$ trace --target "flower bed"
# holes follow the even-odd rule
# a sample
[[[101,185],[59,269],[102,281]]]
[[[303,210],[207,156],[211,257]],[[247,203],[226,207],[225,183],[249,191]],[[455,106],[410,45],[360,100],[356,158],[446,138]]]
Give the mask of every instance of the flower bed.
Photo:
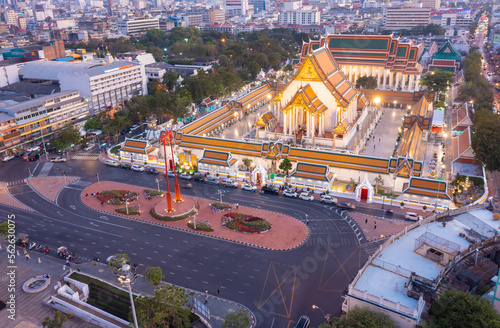
[[[129,203],[133,201],[137,198],[137,193],[125,190],[106,190],[101,192],[97,195],[97,199],[102,202],[113,205],[122,205],[126,203],[128,201]]]
[[[239,213],[229,213],[222,216],[222,226],[226,228],[230,229],[234,231],[248,233],[264,233],[270,230],[272,226],[270,222],[264,219],[250,215]]]
[[[187,223],[188,227],[194,230],[207,231],[212,232],[210,231],[214,231],[208,220],[203,220],[201,221],[196,221],[196,230],[194,227],[194,222],[192,221],[190,221]]]
[[[182,220],[191,216],[196,213],[196,210],[194,209],[187,213],[182,215],[176,216],[164,216],[157,213],[156,212],[154,207],[153,206],[149,212],[151,216],[158,220],[165,221],[177,221]],[[198,210],[199,206],[197,202],[195,202],[195,208]]]
[[[128,215],[138,215],[140,214],[139,210],[137,206],[128,206],[128,214],[127,212],[127,208],[125,207],[115,209],[117,213]]]
[[[145,189],[144,192],[145,198],[149,200],[154,199],[152,198],[162,197],[165,195],[160,191],[152,189]]]
[[[231,208],[231,206],[227,204],[217,202],[215,203],[210,203],[209,205],[211,209],[213,214],[224,211],[232,209]]]

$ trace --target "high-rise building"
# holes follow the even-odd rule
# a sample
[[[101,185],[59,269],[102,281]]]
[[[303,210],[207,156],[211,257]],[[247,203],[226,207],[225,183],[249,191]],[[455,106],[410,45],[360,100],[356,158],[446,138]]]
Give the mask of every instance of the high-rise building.
[[[255,14],[265,11],[269,11],[270,9],[270,0],[249,0],[249,4],[253,5],[254,9],[254,13],[257,13]]]
[[[287,2],[283,3],[283,9],[279,15],[279,24],[290,25],[290,24],[297,25],[315,25],[320,24],[320,13],[318,9],[310,6],[306,6],[302,7],[302,1],[294,1],[292,2]]]
[[[124,20],[119,20],[116,22],[117,26],[117,30],[118,34],[126,35],[131,36],[139,36],[146,33],[147,30],[152,29],[159,29],[159,19],[138,19],[130,20],[126,19]]]
[[[410,29],[419,25],[428,25],[430,21],[430,8],[408,7],[388,7],[384,9],[383,22],[385,29],[392,30]]]
[[[225,11],[227,15],[246,15],[248,10],[248,0],[225,0]]]
[[[422,8],[426,8],[439,9],[441,5],[441,0],[413,0],[412,3],[416,6],[421,6]]]
[[[8,25],[13,26],[17,26],[17,15],[14,10],[9,9],[3,13],[4,19],[7,24]]]
[[[225,11],[222,9],[217,9],[210,9],[208,12],[208,21],[205,23],[224,23],[225,21]]]

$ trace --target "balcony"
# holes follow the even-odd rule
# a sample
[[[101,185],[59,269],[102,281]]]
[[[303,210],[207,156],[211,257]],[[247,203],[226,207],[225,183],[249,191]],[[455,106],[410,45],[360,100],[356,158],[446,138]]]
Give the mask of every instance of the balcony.
[[[20,131],[17,131],[9,134],[5,134],[3,137],[4,140],[9,140],[18,136],[20,136]]]

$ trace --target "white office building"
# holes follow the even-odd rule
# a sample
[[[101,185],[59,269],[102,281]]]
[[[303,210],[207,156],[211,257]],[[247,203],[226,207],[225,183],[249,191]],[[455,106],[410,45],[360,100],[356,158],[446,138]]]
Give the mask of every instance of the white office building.
[[[135,62],[123,61],[117,61],[105,63],[97,62],[70,63],[51,61],[37,61],[30,62],[20,69],[19,74],[22,80],[27,81],[52,81],[52,83],[59,83],[61,91],[77,89],[81,95],[88,103],[91,114],[113,108],[137,95],[143,95],[147,94],[147,81],[144,66]]]
[[[288,25],[316,25],[320,24],[320,13],[318,9],[310,6],[302,6],[302,1],[293,1],[289,2],[283,2],[283,9],[279,15],[279,24]]]
[[[248,10],[248,0],[225,0],[225,4],[224,6],[226,15],[232,15],[237,16],[242,15],[246,15]]]
[[[151,29],[159,29],[159,20],[155,18],[156,19],[139,19],[129,20],[127,19],[123,20],[119,20],[116,22],[117,26],[117,30],[118,34],[130,36],[140,36],[144,34]]]

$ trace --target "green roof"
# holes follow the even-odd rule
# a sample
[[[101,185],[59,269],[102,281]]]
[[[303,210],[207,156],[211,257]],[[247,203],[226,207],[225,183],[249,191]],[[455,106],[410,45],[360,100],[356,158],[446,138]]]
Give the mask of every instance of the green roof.
[[[361,38],[341,38],[331,37],[329,41],[329,49],[355,49],[362,50],[360,49],[373,50],[379,50],[386,51],[388,47],[388,43],[389,39],[383,38],[385,39],[374,39],[359,37]]]
[[[453,46],[449,40],[432,56],[433,59],[442,60],[448,60],[461,61],[461,54],[457,52],[457,51]]]

